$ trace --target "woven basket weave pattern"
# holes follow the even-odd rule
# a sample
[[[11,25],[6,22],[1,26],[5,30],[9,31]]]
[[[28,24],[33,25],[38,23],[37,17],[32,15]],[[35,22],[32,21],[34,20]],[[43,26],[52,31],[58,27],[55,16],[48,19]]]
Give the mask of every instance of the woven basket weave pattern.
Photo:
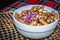
[[[18,32],[15,27],[15,25],[13,23],[12,14],[14,13],[8,12],[1,12],[0,15],[0,40],[32,40],[34,39],[26,38],[20,34]],[[53,34],[46,38],[40,39],[37,40],[60,40],[60,19],[56,29]]]

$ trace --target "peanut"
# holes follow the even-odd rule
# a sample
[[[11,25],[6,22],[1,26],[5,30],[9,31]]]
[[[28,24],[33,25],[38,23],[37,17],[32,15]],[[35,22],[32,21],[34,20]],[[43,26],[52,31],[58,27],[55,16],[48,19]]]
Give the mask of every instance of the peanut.
[[[43,10],[41,9],[37,10],[40,12],[43,12]]]
[[[41,26],[43,24],[39,23],[38,22],[37,26]]]
[[[47,13],[47,10],[43,10],[43,13]]]
[[[37,21],[32,21],[31,23],[32,25],[36,25],[37,23]]]
[[[42,19],[38,20],[44,25],[48,23],[44,20]]]
[[[55,12],[53,11],[52,12],[48,12],[47,10],[44,9],[44,6],[42,6],[40,7],[40,6],[33,6],[30,10],[24,10],[20,14],[17,13],[15,14],[15,17],[17,20],[18,21],[22,23],[27,24],[27,25],[32,25],[32,26],[40,26],[40,25],[46,25],[46,24],[49,24],[53,22],[58,18],[58,15],[57,14],[55,14]],[[34,18],[31,17],[31,18],[28,19],[31,19],[32,21],[31,22],[27,22],[27,21],[23,20],[23,18],[21,18],[26,15],[27,16],[28,15],[28,12],[32,13],[35,12],[36,16]],[[34,14],[32,14],[30,16]],[[42,18],[40,18],[41,16]],[[27,17],[28,18],[28,17]]]

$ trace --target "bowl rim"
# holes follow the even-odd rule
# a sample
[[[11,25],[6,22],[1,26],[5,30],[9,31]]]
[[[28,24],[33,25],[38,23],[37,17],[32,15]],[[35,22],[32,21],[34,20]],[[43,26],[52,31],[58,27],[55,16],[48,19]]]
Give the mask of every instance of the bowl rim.
[[[38,26],[33,26],[21,23],[18,21],[17,20],[14,16],[15,16],[16,11],[21,8],[23,8],[21,7],[19,8],[13,12],[13,18],[17,23],[28,26],[33,27],[43,27],[47,25],[50,25],[54,23],[59,20],[59,13],[57,12],[58,11],[53,8],[52,9],[56,11],[58,16],[57,20],[56,20],[53,22],[49,24]],[[25,5],[28,6],[43,6],[51,8],[51,7],[43,5]],[[26,6],[22,6],[24,7]]]

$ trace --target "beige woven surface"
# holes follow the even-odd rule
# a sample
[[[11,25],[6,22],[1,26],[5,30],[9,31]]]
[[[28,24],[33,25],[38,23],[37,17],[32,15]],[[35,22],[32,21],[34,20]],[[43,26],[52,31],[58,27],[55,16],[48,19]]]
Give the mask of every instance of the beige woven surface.
[[[1,12],[0,15],[0,40],[36,40],[34,39],[26,38],[20,34],[18,32],[15,27],[13,23],[12,14],[14,13],[6,12]],[[60,19],[56,29],[55,30],[53,34],[46,38],[40,39],[37,40],[60,40]]]

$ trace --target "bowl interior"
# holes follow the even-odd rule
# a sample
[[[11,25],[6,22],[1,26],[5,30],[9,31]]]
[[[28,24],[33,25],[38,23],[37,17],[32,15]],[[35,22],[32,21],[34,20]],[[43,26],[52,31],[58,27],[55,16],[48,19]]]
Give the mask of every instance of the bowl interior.
[[[15,22],[15,23],[17,26],[19,28],[23,30],[31,32],[42,32],[51,30],[56,27],[58,21],[58,17],[56,21],[49,24],[44,25],[40,26],[32,26],[20,23],[20,22],[16,20],[14,16],[16,12],[17,14],[18,12],[18,14],[22,12],[23,10],[27,10],[31,9],[32,6],[43,6],[41,5],[26,5],[28,6],[24,6],[14,11],[13,18]],[[48,12],[55,11],[55,13],[59,14],[58,13],[55,9],[54,9],[50,7],[46,6],[44,6],[44,10],[45,8]],[[59,15],[58,16],[59,18]],[[20,26],[21,27],[19,27],[19,26]],[[22,27],[23,26],[25,27]],[[39,30],[40,31],[38,31],[38,30]]]
[[[44,5],[26,5],[28,6],[24,6],[14,11],[13,18],[18,22],[15,18],[14,16],[16,12],[17,13],[19,14],[24,10],[28,10],[32,8],[34,6],[42,6]],[[57,20],[59,19],[59,15],[57,11],[54,9],[50,7],[46,6],[43,6],[45,7],[43,8],[49,12],[56,11],[54,12],[58,15],[58,19]],[[44,26],[45,26],[45,25],[41,25]],[[47,25],[49,24],[45,24]],[[53,22],[52,21],[52,23],[53,23]],[[51,23],[50,22],[50,24],[51,24]],[[25,23],[25,25],[26,25],[26,24]],[[29,25],[28,24],[28,26],[29,26]]]

